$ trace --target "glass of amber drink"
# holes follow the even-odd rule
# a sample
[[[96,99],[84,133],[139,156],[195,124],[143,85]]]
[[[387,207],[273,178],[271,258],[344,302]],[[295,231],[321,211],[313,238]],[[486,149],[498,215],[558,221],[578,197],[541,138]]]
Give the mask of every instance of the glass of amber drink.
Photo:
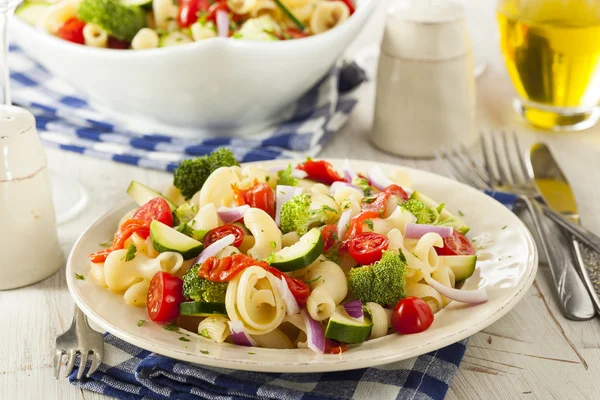
[[[518,94],[518,98],[514,102],[515,109],[530,123],[539,128],[556,131],[569,131],[586,129],[594,125],[600,116],[600,110],[598,106],[600,99],[600,0],[500,0],[497,11],[502,51],[508,71]]]

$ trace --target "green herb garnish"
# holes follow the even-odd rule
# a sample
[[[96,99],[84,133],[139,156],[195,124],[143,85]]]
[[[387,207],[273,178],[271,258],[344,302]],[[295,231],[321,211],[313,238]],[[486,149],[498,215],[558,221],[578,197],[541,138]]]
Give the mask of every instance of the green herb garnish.
[[[257,353],[253,352],[248,352],[249,355],[254,355]]]
[[[507,225],[506,225],[501,228],[503,230],[505,230],[507,227]]]
[[[372,230],[374,230],[374,223],[373,221],[369,219],[370,220],[365,220],[364,223],[366,225]]]
[[[134,259],[137,249],[134,244],[130,244],[126,254],[122,259],[123,261],[128,262]]]
[[[145,320],[142,319],[137,322],[137,326],[140,327],[145,323]]]
[[[81,274],[75,273],[75,276],[77,280],[85,280],[85,276]]]
[[[207,329],[205,328],[199,333],[201,337],[209,338],[209,334]]]
[[[458,214],[461,218],[462,216],[463,218],[464,214],[462,211],[458,210]]]
[[[314,283],[315,282],[322,278],[322,276],[319,276],[311,280],[306,282],[308,284]]]
[[[185,337],[179,337],[179,340],[185,342],[190,342],[190,339],[188,339]]]
[[[112,247],[114,241],[112,240],[114,239],[110,239],[105,241],[104,241],[99,244],[101,247],[105,248]]]
[[[170,323],[172,324],[165,325],[163,328],[168,331],[172,331],[177,332],[179,331],[179,327],[174,323]]]
[[[274,241],[270,241],[270,246],[272,249],[276,249],[276,242]]]
[[[209,354],[209,351],[205,350],[200,350],[201,353],[207,355],[205,354]]]

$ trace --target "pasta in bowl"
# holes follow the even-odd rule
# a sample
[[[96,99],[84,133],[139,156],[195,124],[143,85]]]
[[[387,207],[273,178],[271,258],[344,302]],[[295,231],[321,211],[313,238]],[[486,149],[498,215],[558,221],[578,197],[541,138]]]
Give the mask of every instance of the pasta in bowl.
[[[215,21],[196,21],[189,27],[168,29],[145,27],[139,30],[116,33],[125,41],[111,35],[97,23],[87,24],[75,23],[75,39],[88,45],[75,44],[47,32],[57,32],[77,10],[78,0],[63,0],[47,8],[57,13],[55,22],[47,15],[44,29],[38,29],[18,17],[11,22],[11,38],[30,56],[54,75],[76,88],[96,109],[136,131],[165,132],[182,136],[221,135],[249,135],[290,116],[289,106],[322,79],[365,25],[376,4],[376,0],[358,0],[353,14],[331,29],[297,40],[289,40],[294,31],[289,19],[274,19],[266,13],[252,17],[247,14],[237,23],[238,37],[219,37]],[[310,29],[310,22],[305,22],[306,35],[325,28]],[[333,15],[338,11],[328,9],[330,1],[326,0],[326,9]],[[111,50],[110,46],[137,50]],[[305,1],[315,12],[318,8]],[[276,15],[285,15],[277,8]],[[335,2],[337,8],[347,7]],[[304,18],[312,18],[312,11]],[[151,19],[155,25],[156,13]],[[165,20],[179,19],[167,16]],[[334,23],[324,23],[327,28]],[[200,22],[208,25],[199,27]]]
[[[132,237],[148,235],[146,239],[159,254],[178,253],[184,260],[180,268],[170,273],[168,264],[151,279],[147,307],[130,307],[118,294],[103,288],[102,296],[123,309],[117,330],[96,313],[106,312],[86,305],[82,288],[97,284],[67,276],[76,300],[90,316],[116,334],[143,347],[191,361],[232,368],[267,370],[275,365],[282,370],[297,371],[309,361],[307,371],[345,369],[388,362],[424,352],[457,341],[492,322],[518,299],[534,277],[536,256],[529,234],[511,213],[476,191],[446,196],[450,202],[443,206],[431,200],[448,190],[447,180],[422,173],[410,173],[418,189],[412,192],[404,175],[375,165],[358,164],[356,171],[368,172],[369,181],[357,175],[350,181],[318,183],[307,178],[323,179],[325,171],[334,172],[336,178],[344,179],[331,168],[315,170],[312,162],[325,166],[321,161],[305,161],[288,166],[282,163],[260,167],[219,166],[212,174],[228,169],[240,177],[237,185],[228,184],[237,203],[216,206],[218,226],[209,231],[189,229],[199,212],[200,192],[213,181],[207,176],[186,183],[186,167],[174,176],[180,195],[171,188],[161,194],[134,182],[127,192],[142,206],[120,223],[122,227],[134,226]],[[477,216],[491,212],[488,225],[475,218],[471,229],[480,237],[492,233],[500,240],[486,244],[485,251],[494,255],[477,261],[469,240],[457,234],[468,229],[460,214]],[[94,252],[91,265],[105,264],[121,244],[134,258],[126,262],[135,263],[135,255],[148,250],[117,232],[109,251]],[[362,192],[356,211],[350,205],[351,197],[332,206],[312,203],[312,195],[326,191],[335,199],[335,191],[348,187]],[[411,307],[429,311],[432,321],[420,321],[425,330],[419,334],[407,315]],[[79,261],[97,246],[90,242],[84,247],[77,245],[68,267],[76,256]],[[103,234],[112,234],[125,207],[115,211],[112,225],[103,224]],[[177,300],[171,305],[156,295],[169,286],[178,289],[167,297]],[[441,186],[430,198],[420,191],[433,188],[427,179]],[[179,337],[192,342],[183,347],[174,348]],[[138,330],[154,337],[150,342],[140,338]],[[86,278],[92,270],[78,269]],[[126,221],[142,218],[138,226]],[[259,244],[267,242],[271,250],[267,251]],[[512,226],[503,230],[499,223]],[[511,251],[513,259],[503,258]],[[144,218],[156,218],[144,224]],[[461,213],[456,210],[458,197]],[[128,314],[131,320],[124,326]],[[170,280],[179,284],[167,285]]]

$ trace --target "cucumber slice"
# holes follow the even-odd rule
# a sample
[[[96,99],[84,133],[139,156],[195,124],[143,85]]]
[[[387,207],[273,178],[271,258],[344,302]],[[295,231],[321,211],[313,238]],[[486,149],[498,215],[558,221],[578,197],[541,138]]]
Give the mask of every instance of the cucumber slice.
[[[152,238],[154,249],[160,253],[171,251],[176,252],[181,254],[186,261],[197,256],[204,248],[202,243],[179,232],[175,229],[168,226],[156,220],[153,220],[150,225],[150,234]]]
[[[466,225],[462,219],[449,212],[447,208],[445,207],[440,213],[439,220],[440,222],[436,225],[449,226],[453,228],[459,232],[464,235],[468,232],[470,228]],[[433,208],[438,208],[440,204],[435,201],[429,197],[418,191],[414,191],[410,198],[422,201],[426,205]]]
[[[454,272],[456,281],[461,281],[466,279],[470,277],[474,272],[476,266],[477,256],[475,255],[458,255],[456,256],[439,256],[440,265],[447,265]]]
[[[38,22],[50,6],[50,4],[46,3],[25,2],[15,11],[15,15],[16,15],[24,21],[32,26],[36,26]]]
[[[181,315],[190,316],[208,316],[216,314],[221,315],[227,315],[225,303],[217,303],[201,302],[191,301],[189,302],[184,302],[179,305],[179,311]]]
[[[349,316],[343,307],[339,305],[330,318],[326,329],[325,336],[343,343],[360,343],[366,341],[370,334],[373,324],[367,313],[363,316],[365,321],[361,322],[356,319]]]
[[[161,194],[146,186],[136,181],[132,181],[129,186],[127,190],[127,194],[140,206],[145,204],[152,199],[156,197],[160,197],[164,198],[173,212],[177,207],[174,203]]]
[[[273,254],[270,265],[278,269],[283,272],[291,272],[305,267],[313,263],[323,251],[324,247],[324,242],[319,229],[313,228],[300,238],[298,242],[291,246],[285,248]]]
[[[159,42],[159,47],[167,47],[179,45],[193,42],[192,38],[185,34],[179,31],[173,31],[165,34],[160,37]]]

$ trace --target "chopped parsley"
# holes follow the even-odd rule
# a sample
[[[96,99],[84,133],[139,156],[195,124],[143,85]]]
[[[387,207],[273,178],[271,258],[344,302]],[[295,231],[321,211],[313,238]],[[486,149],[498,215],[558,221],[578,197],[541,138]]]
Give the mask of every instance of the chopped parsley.
[[[310,284],[315,282],[321,279],[322,277],[323,276],[319,276],[309,281],[307,281],[304,283]]]
[[[249,355],[254,355],[257,353],[253,352],[248,352]]]
[[[137,322],[137,326],[140,327],[145,323],[145,320],[142,319]]]
[[[172,323],[171,324],[165,325],[163,328],[168,331],[172,331],[177,332],[179,331],[179,327],[176,324]]]
[[[458,214],[461,218],[462,216],[463,218],[464,214],[462,211],[458,210]]]
[[[75,273],[75,278],[78,280],[85,280],[85,276],[82,274]]]
[[[134,244],[130,244],[126,254],[122,259],[123,260],[126,262],[128,262],[134,259],[137,249]]]
[[[366,197],[362,199],[362,202],[365,203],[369,204],[374,202],[377,198],[377,196],[372,196],[374,197]]]
[[[201,353],[207,355],[205,354],[209,354],[209,351],[205,350],[200,350]]]
[[[354,185],[359,187],[363,192],[364,196],[368,197],[371,196],[372,192],[372,188],[369,184],[368,179],[359,177],[353,180]]]
[[[498,259],[500,261],[508,259],[512,257],[513,256],[509,255],[507,256],[503,256]]]
[[[281,170],[277,172],[278,179],[277,181],[278,185],[295,186],[297,185],[298,181],[297,179],[293,177],[292,172],[292,165],[288,163],[288,167],[285,169]]]
[[[270,246],[272,249],[276,249],[276,242],[274,241],[270,241]]]
[[[201,337],[209,338],[209,334],[207,329],[205,328],[199,333]]]
[[[507,227],[507,225],[506,225],[501,228],[503,230],[505,230]]]
[[[179,337],[179,340],[185,342],[190,342],[190,339],[189,339],[185,337]]]
[[[439,205],[436,209],[438,213],[441,213],[445,206],[445,204],[443,203]]]
[[[366,225],[372,230],[374,230],[374,222],[372,220],[368,219],[369,220],[365,220],[364,223]]]

